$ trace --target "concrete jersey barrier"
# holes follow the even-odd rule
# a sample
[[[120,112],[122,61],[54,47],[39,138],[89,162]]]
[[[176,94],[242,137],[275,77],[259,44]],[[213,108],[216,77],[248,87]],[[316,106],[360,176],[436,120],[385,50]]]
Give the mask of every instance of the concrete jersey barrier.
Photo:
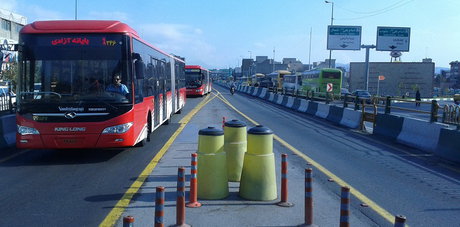
[[[344,108],[343,111],[342,119],[340,120],[339,124],[347,127],[355,129],[359,127],[361,123],[362,115],[363,114],[359,111],[356,111],[348,108]]]
[[[0,128],[2,136],[0,138],[0,148],[3,148],[14,147],[16,142],[16,115],[12,114],[8,115],[2,116],[0,118]]]
[[[373,131],[374,134],[380,135],[384,137],[389,138],[393,140],[396,140],[400,133],[401,132],[404,119],[403,117],[385,114],[377,114],[376,119],[376,125]]]
[[[308,107],[306,111],[306,113],[313,115],[315,115],[317,111],[318,107],[318,103],[311,101],[310,101],[308,105]]]
[[[329,113],[330,105],[321,103],[318,103],[318,107],[316,112],[315,115],[316,116],[322,118],[327,118],[327,117]]]
[[[460,163],[460,144],[459,140],[460,136],[460,131],[443,128],[440,131],[440,135],[438,143],[434,153],[439,156],[445,158],[449,160],[455,161]]]
[[[326,118],[327,120],[337,124],[339,124],[343,117],[344,108],[339,107],[335,106],[330,106],[329,111],[329,112]]]
[[[397,137],[397,141],[403,144],[418,148],[422,150],[430,152],[434,152],[436,148],[439,139],[441,128],[448,128],[448,125],[437,123],[432,123],[425,121],[417,119],[409,118],[404,118],[404,119],[401,131]]]
[[[310,101],[303,99],[300,102],[300,107],[298,109],[299,112],[307,112],[307,111],[309,104]]]

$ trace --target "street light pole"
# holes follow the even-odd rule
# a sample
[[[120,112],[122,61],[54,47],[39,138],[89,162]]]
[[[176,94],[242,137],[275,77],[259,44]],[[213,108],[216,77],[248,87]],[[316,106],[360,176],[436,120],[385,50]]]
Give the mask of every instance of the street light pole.
[[[331,26],[333,26],[334,10],[334,2],[332,1],[325,1],[325,3],[331,3]],[[329,68],[331,68],[331,60],[332,50],[330,50],[329,57]]]
[[[75,0],[75,20],[77,20],[77,0]]]

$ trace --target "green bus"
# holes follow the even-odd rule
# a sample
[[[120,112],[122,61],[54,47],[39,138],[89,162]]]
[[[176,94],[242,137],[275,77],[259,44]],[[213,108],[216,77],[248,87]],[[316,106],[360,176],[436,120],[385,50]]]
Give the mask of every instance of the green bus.
[[[305,93],[312,91],[317,92],[327,92],[327,84],[332,82],[332,93],[340,95],[341,88],[342,84],[342,71],[338,69],[328,68],[324,68],[322,69],[317,69],[306,71],[301,74],[301,86],[300,90]]]

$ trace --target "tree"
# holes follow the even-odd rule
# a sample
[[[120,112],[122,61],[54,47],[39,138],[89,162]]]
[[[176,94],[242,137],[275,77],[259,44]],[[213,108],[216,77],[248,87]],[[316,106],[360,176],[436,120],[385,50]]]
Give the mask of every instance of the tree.
[[[1,72],[1,76],[0,77],[2,80],[11,81],[14,90],[16,87],[16,86],[18,79],[18,63],[16,62],[9,62],[11,63],[7,63],[7,65],[6,69]]]

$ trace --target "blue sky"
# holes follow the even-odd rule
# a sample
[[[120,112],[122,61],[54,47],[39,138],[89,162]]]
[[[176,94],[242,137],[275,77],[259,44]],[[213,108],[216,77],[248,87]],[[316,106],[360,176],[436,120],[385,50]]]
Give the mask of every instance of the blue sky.
[[[326,48],[327,40],[327,27],[330,23],[332,5],[320,0],[237,0],[224,1],[214,0],[141,0],[135,1],[77,0],[78,19],[94,19],[119,20],[131,26],[147,41],[165,51],[186,57],[187,64],[196,64],[211,68],[222,68],[240,66],[242,58],[248,58],[262,55],[272,58],[275,47],[275,60],[280,61],[285,57],[294,57],[305,63],[309,63],[310,28],[312,32],[311,62],[323,61],[329,57],[329,52]],[[460,1],[452,0],[390,0],[380,1],[358,0],[334,0],[334,25],[345,25],[362,26],[362,44],[376,44],[376,31],[378,26],[411,27],[410,51],[403,53],[401,60],[407,62],[418,62],[427,57],[432,58],[437,67],[448,67],[450,61],[460,60],[460,13]],[[75,19],[75,0],[0,0],[0,7],[28,17],[28,23],[39,20]],[[332,56],[339,63],[359,62],[365,60],[365,50],[359,51],[333,51]],[[390,61],[389,52],[370,51],[370,61]]]

